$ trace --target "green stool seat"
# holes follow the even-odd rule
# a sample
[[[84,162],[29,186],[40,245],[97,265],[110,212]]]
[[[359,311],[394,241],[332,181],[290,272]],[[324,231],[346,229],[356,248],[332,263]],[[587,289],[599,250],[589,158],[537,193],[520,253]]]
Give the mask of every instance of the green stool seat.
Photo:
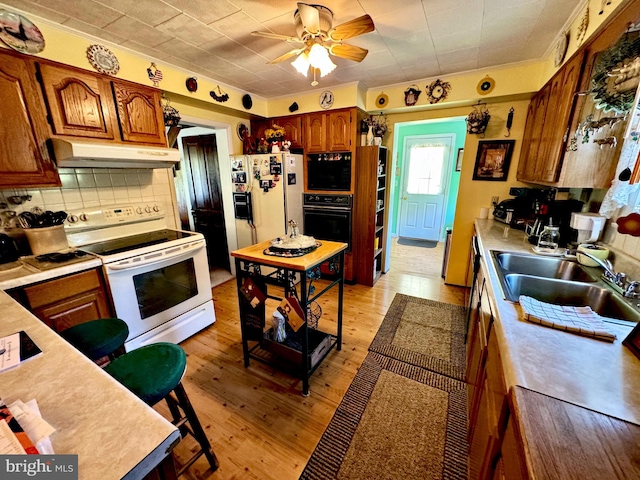
[[[170,343],[160,342],[138,348],[127,353],[111,361],[104,369],[107,372],[147,404],[152,406],[164,398],[167,403],[173,419],[172,423],[178,427],[183,438],[189,434],[200,444],[200,448],[179,469],[177,474],[181,476],[202,454],[206,457],[213,471],[217,471],[219,464],[217,458],[190,402],[181,381],[186,369],[186,354],[180,346]]]
[[[127,353],[115,359],[105,367],[105,371],[114,377],[146,403],[152,406],[167,396],[180,382],[186,367],[186,355],[180,346],[169,343],[157,343],[144,346]]]
[[[65,339],[88,357],[94,360],[110,355],[118,349],[123,346],[129,334],[128,326],[123,320],[116,318],[104,318],[83,323],[64,330],[59,334]]]

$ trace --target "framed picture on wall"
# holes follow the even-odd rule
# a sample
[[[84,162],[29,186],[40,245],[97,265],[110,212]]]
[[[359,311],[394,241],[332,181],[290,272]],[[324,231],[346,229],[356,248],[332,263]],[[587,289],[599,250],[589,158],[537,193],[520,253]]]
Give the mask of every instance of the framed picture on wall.
[[[462,161],[464,150],[463,148],[459,148],[457,153],[457,157],[455,170],[456,172],[460,172],[461,171]]]
[[[515,140],[493,140],[489,141],[481,141],[479,142],[472,180],[504,181],[507,180]]]

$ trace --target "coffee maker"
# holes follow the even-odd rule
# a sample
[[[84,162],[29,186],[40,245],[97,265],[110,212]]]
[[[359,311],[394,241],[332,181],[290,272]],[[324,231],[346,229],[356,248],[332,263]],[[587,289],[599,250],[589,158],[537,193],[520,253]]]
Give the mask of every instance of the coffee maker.
[[[554,200],[538,204],[535,213],[533,222],[529,224],[525,229],[530,244],[537,245],[539,237],[545,226],[551,225],[559,227],[560,241],[561,246],[567,245],[573,237],[573,231],[570,224],[573,213],[582,211],[584,202],[576,200]]]

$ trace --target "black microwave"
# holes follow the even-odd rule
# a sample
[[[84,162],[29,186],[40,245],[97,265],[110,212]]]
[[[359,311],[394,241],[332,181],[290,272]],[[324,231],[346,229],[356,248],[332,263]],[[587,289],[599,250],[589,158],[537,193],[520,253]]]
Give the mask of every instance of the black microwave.
[[[309,190],[326,191],[350,191],[351,187],[351,174],[352,164],[351,153],[337,153],[319,154],[308,157],[307,172],[307,186]]]

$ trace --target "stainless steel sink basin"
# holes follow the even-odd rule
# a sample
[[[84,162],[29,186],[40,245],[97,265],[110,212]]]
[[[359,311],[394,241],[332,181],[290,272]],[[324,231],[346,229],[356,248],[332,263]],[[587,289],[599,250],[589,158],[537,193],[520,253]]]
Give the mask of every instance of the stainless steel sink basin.
[[[498,266],[503,270],[510,273],[516,273],[540,277],[553,278],[585,282],[594,282],[598,279],[593,277],[588,273],[577,263],[572,261],[559,258],[504,252],[494,252],[492,253]]]
[[[591,275],[577,264],[567,260],[516,253],[493,251],[492,255],[505,299],[517,303],[521,294],[547,303],[572,306],[589,306],[600,315],[621,324],[638,323],[640,319],[640,310],[635,305],[638,301],[632,302],[610,288],[601,280]]]
[[[510,301],[518,302],[519,295],[525,295],[547,303],[571,306],[588,306],[601,316],[635,322],[640,321],[640,312],[621,297],[605,287],[587,283],[575,282],[537,277],[518,274],[508,274],[504,276],[505,293]]]

